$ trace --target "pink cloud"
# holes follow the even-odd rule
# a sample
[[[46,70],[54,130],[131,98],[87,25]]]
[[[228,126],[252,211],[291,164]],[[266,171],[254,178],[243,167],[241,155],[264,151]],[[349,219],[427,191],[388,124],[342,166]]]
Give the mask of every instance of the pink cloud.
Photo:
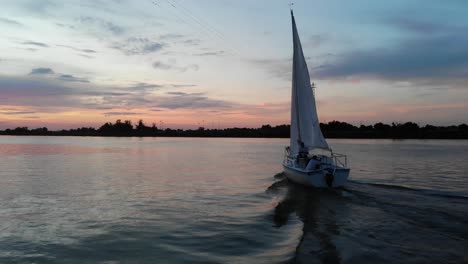
[[[468,104],[436,104],[432,105],[411,105],[397,106],[393,108],[392,107],[392,111],[400,113],[406,113],[416,111],[434,110],[441,109],[461,109],[468,108]]]

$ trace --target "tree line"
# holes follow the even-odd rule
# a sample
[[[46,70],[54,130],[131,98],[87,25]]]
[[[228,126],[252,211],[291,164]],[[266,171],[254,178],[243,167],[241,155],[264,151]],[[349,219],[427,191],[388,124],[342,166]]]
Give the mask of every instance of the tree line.
[[[148,126],[140,119],[135,125],[129,120],[117,120],[115,123],[109,122],[104,124],[98,128],[89,127],[85,127],[74,129],[52,131],[45,127],[32,129],[25,127],[19,127],[12,129],[0,130],[0,135],[29,135],[52,136],[91,136],[114,137],[242,137],[265,138],[289,138],[290,134],[290,125],[280,125],[276,126],[264,125],[259,128],[241,128],[207,129],[203,127],[185,130],[179,129],[160,129],[154,124]],[[449,126],[435,126],[429,125],[421,126],[412,122],[385,124],[380,122],[373,125],[365,125],[355,126],[346,122],[334,121],[326,123],[321,123],[320,126],[323,133],[326,138],[342,138],[411,139],[468,139],[468,125],[465,124]]]

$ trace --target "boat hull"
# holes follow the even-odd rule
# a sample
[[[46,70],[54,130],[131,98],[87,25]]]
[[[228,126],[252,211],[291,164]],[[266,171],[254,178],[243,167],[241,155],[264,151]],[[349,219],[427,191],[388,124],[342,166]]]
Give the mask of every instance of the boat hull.
[[[284,172],[286,177],[293,182],[307,186],[322,188],[336,188],[344,186],[349,176],[350,169],[346,168],[337,168],[334,173],[331,183],[331,187],[327,182],[327,177],[328,172],[324,170],[320,170],[308,171],[298,169],[287,166],[283,164]]]

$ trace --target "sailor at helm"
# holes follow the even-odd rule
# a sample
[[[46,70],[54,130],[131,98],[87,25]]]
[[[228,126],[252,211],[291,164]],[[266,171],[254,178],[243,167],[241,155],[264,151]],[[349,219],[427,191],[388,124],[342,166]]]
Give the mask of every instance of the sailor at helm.
[[[307,158],[309,151],[308,147],[306,147],[304,143],[302,141],[298,141],[299,145],[299,157],[306,158]]]

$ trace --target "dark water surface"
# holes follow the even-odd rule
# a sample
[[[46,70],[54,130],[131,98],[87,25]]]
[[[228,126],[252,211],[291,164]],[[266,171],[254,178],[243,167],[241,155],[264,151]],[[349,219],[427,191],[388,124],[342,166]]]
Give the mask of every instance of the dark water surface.
[[[307,189],[287,182],[281,175],[282,148],[289,142],[280,139],[109,138],[48,137],[0,137],[0,263],[333,263],[468,263],[468,141],[453,141],[330,140],[330,145],[338,152],[347,153],[352,168],[351,179],[345,189],[334,191]]]

